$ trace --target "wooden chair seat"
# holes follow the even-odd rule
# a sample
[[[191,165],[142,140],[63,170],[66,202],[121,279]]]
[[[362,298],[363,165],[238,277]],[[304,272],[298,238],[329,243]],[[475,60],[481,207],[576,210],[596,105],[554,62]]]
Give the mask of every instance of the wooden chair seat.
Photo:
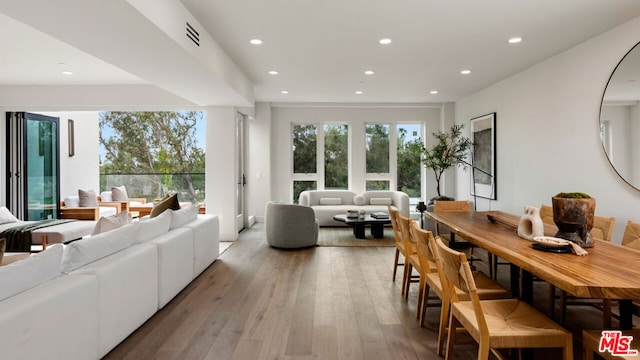
[[[481,300],[482,311],[487,324],[489,343],[489,348],[525,348],[548,347],[564,347],[566,343],[566,336],[568,332],[552,320],[544,316],[530,305],[517,299],[505,299],[501,300]],[[482,339],[482,334],[478,324],[473,305],[471,301],[461,301],[452,305],[453,316],[458,320],[474,339]]]
[[[528,348],[562,348],[564,360],[573,359],[573,353],[572,334],[564,329],[529,305],[516,299],[490,300],[480,300],[477,284],[465,254],[448,248],[441,240],[437,238],[436,245],[444,276],[443,283],[445,295],[444,304],[451,304],[446,355],[446,360],[452,357],[456,334],[461,330],[457,326],[458,321],[478,344],[478,360],[487,360],[490,352],[497,349]],[[469,301],[463,301],[458,297],[456,288],[461,290],[467,294]]]

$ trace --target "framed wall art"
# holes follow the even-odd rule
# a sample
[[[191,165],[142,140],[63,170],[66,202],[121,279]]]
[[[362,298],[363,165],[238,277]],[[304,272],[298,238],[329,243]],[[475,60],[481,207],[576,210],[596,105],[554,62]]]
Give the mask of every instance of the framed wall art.
[[[477,117],[470,120],[470,139],[472,143],[471,158],[472,162],[471,171],[472,180],[471,183],[471,194],[475,196],[495,200],[497,199],[496,185],[497,181],[496,164],[496,112]]]

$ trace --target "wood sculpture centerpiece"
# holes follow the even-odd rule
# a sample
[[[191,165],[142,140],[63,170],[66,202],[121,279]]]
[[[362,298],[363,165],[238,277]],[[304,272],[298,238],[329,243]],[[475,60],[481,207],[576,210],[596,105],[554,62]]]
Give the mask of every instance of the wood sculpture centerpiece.
[[[585,248],[592,247],[593,243],[591,237],[590,232],[593,226],[595,209],[595,199],[588,194],[577,192],[571,192],[569,193],[559,193],[552,197],[553,213],[554,221],[559,230],[554,237],[556,237],[572,241]]]

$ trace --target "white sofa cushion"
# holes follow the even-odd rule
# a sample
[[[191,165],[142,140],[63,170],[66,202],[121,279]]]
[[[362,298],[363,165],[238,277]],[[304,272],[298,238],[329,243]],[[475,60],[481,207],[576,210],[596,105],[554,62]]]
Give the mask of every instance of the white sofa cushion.
[[[78,207],[80,206],[79,197],[77,196],[68,196],[66,197],[65,197],[63,201],[64,201],[65,207]]]
[[[60,275],[60,263],[63,252],[63,245],[57,244],[47,248],[45,251],[32,255],[23,260],[12,263],[4,266],[0,266],[0,295],[0,301],[37,286]]]
[[[132,219],[130,213],[127,211],[123,211],[119,214],[110,216],[102,217],[97,222],[91,235],[95,235],[117,229],[118,228],[131,223]]]
[[[134,242],[137,244],[146,242],[156,238],[168,232],[171,224],[172,219],[172,215],[170,211],[166,211],[153,218],[143,217],[139,222],[139,230],[136,238]]]
[[[189,229],[183,228],[177,228],[155,238],[147,243],[157,247],[158,255],[158,308],[162,308],[169,302],[185,287],[193,280],[194,247],[193,234]]]
[[[96,276],[81,276],[69,275],[59,277],[0,302],[0,358],[5,359],[98,359],[98,317],[97,305],[98,297]]]
[[[99,216],[101,217],[112,216],[117,214],[117,210],[115,207],[109,206],[100,206],[99,209]]]
[[[342,199],[340,198],[320,198],[319,203],[321,205],[341,205],[342,203]]]
[[[182,227],[189,229],[193,232],[194,250],[194,278],[207,268],[219,256],[219,220],[217,216],[209,214],[199,214],[196,219],[181,226]]]
[[[370,205],[392,205],[392,199],[390,198],[371,198],[370,201]]]
[[[5,206],[1,206],[3,207],[0,207],[0,224],[3,224],[17,222],[18,220]]]
[[[171,210],[171,221],[170,230],[178,227],[193,220],[197,217],[199,209],[199,205],[192,205],[179,209],[181,210]]]
[[[147,244],[140,244],[128,248],[87,265],[73,272],[68,276],[85,275],[92,275],[96,277],[98,288],[98,359],[103,357],[153,315],[158,310],[158,262],[157,251],[155,247]],[[130,225],[111,232],[119,231],[133,225]]]
[[[104,191],[100,193],[100,197],[102,202],[111,202],[113,201],[112,192],[110,191]]]
[[[138,222],[107,232],[103,233],[73,242],[66,246],[62,255],[61,270],[64,273],[68,273],[80,267],[124,249],[130,246],[133,242],[137,235],[139,223]]]

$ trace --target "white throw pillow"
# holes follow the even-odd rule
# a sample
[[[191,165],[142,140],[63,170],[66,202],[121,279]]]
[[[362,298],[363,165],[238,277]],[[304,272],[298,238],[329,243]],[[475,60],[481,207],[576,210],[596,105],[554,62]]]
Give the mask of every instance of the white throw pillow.
[[[123,211],[119,214],[105,217],[101,217],[97,223],[91,235],[95,235],[116,229],[132,222],[132,217],[128,211]]]
[[[163,234],[168,232],[172,221],[172,213],[169,211],[165,211],[157,216],[153,218],[145,217],[139,221],[139,229],[138,234],[134,243],[142,243],[153,239]]]
[[[129,247],[137,236],[139,222],[136,222],[117,229],[72,242],[64,248],[61,264],[61,271],[66,274],[80,267]]]
[[[1,206],[3,207],[0,207],[0,224],[3,224],[17,222],[18,220],[5,206]]]
[[[354,204],[354,205],[361,206],[366,205],[366,198],[362,195],[356,195],[353,200]]]
[[[104,202],[112,202],[113,200],[112,194],[111,191],[104,191],[100,193],[101,201]]]
[[[0,301],[39,285],[60,275],[60,264],[63,251],[63,247],[60,243],[50,246],[44,251],[30,256],[22,260],[4,266],[0,266],[0,294]]]
[[[64,201],[65,207],[79,207],[79,196],[67,196],[69,197],[65,197],[63,201]]]
[[[321,205],[341,205],[342,203],[342,199],[340,198],[320,198],[319,203]]]
[[[199,207],[199,204],[188,206],[179,210],[171,210],[171,222],[170,229],[173,229],[191,221],[197,218]]]
[[[370,201],[370,205],[392,205],[392,201],[391,198],[371,198]]]

